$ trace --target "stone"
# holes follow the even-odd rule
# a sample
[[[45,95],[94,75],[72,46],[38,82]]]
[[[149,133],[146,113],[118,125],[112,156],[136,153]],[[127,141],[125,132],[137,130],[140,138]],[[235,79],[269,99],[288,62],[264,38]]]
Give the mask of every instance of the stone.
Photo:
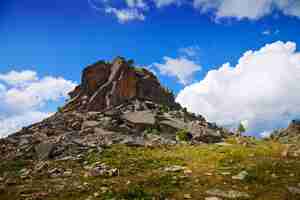
[[[231,175],[231,172],[222,172],[219,174],[226,176]]]
[[[92,196],[88,196],[85,200],[93,200],[93,197]]]
[[[289,186],[288,188],[287,186],[288,191],[293,194],[296,195],[300,195],[300,188],[296,187]]]
[[[206,194],[213,196],[215,196],[231,199],[249,199],[250,197],[250,195],[244,192],[236,191],[237,190],[232,190],[226,191],[218,189],[211,189],[207,191],[206,190]]]
[[[10,178],[6,179],[6,180],[5,184],[9,186],[12,185],[16,185],[17,183],[16,179],[14,178]]]
[[[81,129],[83,130],[87,128],[95,127],[99,125],[99,122],[97,121],[84,121],[82,124],[82,128]]]
[[[21,178],[24,179],[28,178],[30,175],[32,171],[31,169],[27,169],[25,168],[19,171],[20,175]]]
[[[101,188],[100,186],[100,189],[102,193],[105,193],[110,190],[108,189],[110,188],[102,186]]]
[[[192,198],[191,194],[184,194],[183,197],[185,199],[192,199]]]
[[[72,169],[67,169],[69,170],[64,171],[63,176],[66,177],[71,177],[73,173]]]
[[[221,146],[232,146],[232,144],[224,142],[219,142],[217,143],[216,144],[216,145]]]
[[[272,172],[271,177],[275,179],[279,177],[274,173],[273,174]]]
[[[155,117],[156,115],[150,111],[146,110],[148,111],[139,111],[127,113],[126,113],[121,117],[123,118],[127,121],[132,124],[139,125],[145,125],[154,126],[155,124]]]
[[[284,158],[288,157],[289,151],[291,147],[290,145],[285,145],[285,146],[282,152],[281,153],[281,157],[285,157]]]
[[[100,194],[97,192],[96,192],[92,195],[96,198],[100,197]]]
[[[45,199],[49,194],[46,192],[38,192],[34,193],[30,196],[32,196],[32,199],[38,200],[39,199]]]
[[[179,172],[185,170],[186,168],[182,166],[176,165],[172,166],[170,166],[165,168],[164,171],[169,172]]]
[[[61,176],[63,173],[63,169],[58,168],[55,168],[48,170],[48,175],[49,173],[50,177],[55,178]]]
[[[232,176],[232,179],[237,180],[245,180],[243,179],[247,178],[248,174],[249,175],[247,171],[243,171],[238,174],[234,176]]]
[[[51,154],[53,151],[55,147],[55,144],[50,142],[43,142],[35,146],[35,151],[39,160],[44,160],[50,158]]]
[[[189,175],[193,173],[192,170],[188,169],[185,169],[184,172],[184,174]]]
[[[145,142],[143,138],[141,137],[134,137],[128,136],[124,138],[120,143],[121,144],[125,144],[125,145],[134,147],[145,146]]]
[[[215,197],[206,197],[205,200],[223,200],[221,198]]]
[[[171,118],[166,118],[158,121],[159,125],[163,131],[164,130],[166,132],[175,132],[179,130],[185,129],[187,128],[187,124],[180,120],[176,119],[169,117]]]
[[[42,162],[44,161],[40,162],[36,164],[34,169],[34,173],[37,173],[42,171],[47,168],[49,167],[47,166],[49,166],[47,162]]]
[[[119,173],[118,169],[114,168],[110,168],[110,167],[103,163],[95,163],[93,167],[87,167],[88,171],[89,169],[87,176],[96,177],[101,176],[105,176],[110,177],[117,176]]]

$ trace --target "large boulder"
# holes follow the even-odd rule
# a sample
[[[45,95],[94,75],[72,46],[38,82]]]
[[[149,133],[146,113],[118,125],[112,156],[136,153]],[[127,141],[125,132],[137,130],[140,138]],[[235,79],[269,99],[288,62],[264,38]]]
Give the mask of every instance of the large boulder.
[[[142,111],[130,112],[123,114],[122,118],[133,127],[138,130],[143,130],[148,127],[152,127],[155,126],[156,122],[156,117],[155,113],[154,113],[149,110],[145,110],[147,111]]]
[[[38,158],[38,159],[43,160],[48,159],[52,156],[51,155],[55,148],[55,144],[51,142],[43,142],[35,146],[35,151]]]

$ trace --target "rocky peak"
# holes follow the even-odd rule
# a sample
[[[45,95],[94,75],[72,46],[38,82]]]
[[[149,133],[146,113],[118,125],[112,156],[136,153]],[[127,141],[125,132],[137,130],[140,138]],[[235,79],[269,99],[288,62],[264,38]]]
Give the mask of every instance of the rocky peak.
[[[81,84],[74,89],[70,94],[71,99],[68,104],[64,108],[65,111],[75,110],[100,111],[116,106],[133,99],[148,100],[171,107],[178,107],[174,100],[173,94],[163,87],[160,84],[157,78],[148,70],[140,68],[136,68],[132,66],[133,62],[129,60],[128,61],[121,57],[116,57],[111,63],[103,61],[98,62],[85,68],[82,74]]]

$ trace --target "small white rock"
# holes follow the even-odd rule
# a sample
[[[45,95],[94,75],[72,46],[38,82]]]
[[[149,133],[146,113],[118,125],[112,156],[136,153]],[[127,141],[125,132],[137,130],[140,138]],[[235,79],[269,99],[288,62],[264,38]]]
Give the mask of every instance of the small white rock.
[[[217,197],[206,197],[205,200],[223,200]]]

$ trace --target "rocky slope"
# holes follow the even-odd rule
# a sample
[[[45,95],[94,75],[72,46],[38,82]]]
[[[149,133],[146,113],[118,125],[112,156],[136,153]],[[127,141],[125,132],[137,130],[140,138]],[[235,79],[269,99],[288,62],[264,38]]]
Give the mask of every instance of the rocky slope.
[[[73,90],[70,94],[71,98],[68,103],[52,116],[39,123],[24,128],[20,131],[4,139],[0,140],[0,156],[7,159],[12,158],[19,157],[31,159],[45,159],[54,158],[58,159],[68,156],[77,156],[81,153],[92,148],[100,149],[113,144],[124,144],[134,146],[149,146],[167,144],[167,145],[187,142],[192,144],[221,142],[226,137],[231,134],[226,130],[206,121],[202,116],[197,116],[188,112],[175,102],[173,94],[163,87],[160,84],[156,77],[146,69],[134,68],[131,62],[124,59],[125,58],[118,57],[111,63],[101,61],[84,69],[82,77],[82,83]]]
[[[299,143],[300,141],[300,121],[298,120],[292,120],[288,127],[285,129],[280,129],[275,131],[271,134],[271,138],[275,140],[279,141],[283,143]]]

